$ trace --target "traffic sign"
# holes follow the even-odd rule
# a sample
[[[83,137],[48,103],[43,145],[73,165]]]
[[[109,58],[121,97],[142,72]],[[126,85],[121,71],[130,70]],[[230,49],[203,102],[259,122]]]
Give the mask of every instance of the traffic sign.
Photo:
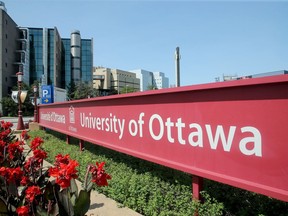
[[[42,99],[41,97],[42,104],[46,104],[53,103],[53,86],[51,85],[43,85],[42,88]]]

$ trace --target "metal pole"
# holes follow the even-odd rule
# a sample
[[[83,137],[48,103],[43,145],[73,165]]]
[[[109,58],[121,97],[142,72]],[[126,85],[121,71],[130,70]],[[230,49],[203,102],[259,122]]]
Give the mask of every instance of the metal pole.
[[[176,87],[180,87],[180,51],[179,47],[176,47],[175,56],[175,64],[176,80]]]
[[[203,178],[199,176],[193,175],[192,178],[192,189],[193,199],[202,202],[202,197],[200,193],[203,189]],[[194,216],[199,216],[198,211],[198,210],[196,207],[194,214]]]
[[[83,151],[84,149],[84,140],[80,139],[79,142],[80,151]]]
[[[201,201],[202,199],[200,192],[203,190],[203,178],[199,176],[195,175],[193,175],[192,180],[192,189],[193,199],[195,199]]]
[[[66,135],[66,143],[69,144],[70,144],[70,136],[68,135]]]
[[[38,122],[37,113],[37,86],[35,86],[33,87],[34,95],[34,122]]]

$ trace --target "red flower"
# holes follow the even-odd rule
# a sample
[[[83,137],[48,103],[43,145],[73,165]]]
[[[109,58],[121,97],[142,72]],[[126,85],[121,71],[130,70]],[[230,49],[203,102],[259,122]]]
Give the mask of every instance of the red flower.
[[[105,164],[105,162],[101,162],[100,165],[97,161],[96,163],[96,166],[90,165],[89,172],[91,173],[92,177],[92,182],[96,183],[99,186],[108,186],[108,184],[107,180],[112,178],[111,177],[109,174],[105,173],[105,170],[103,168]]]
[[[68,164],[63,163],[59,163],[59,166],[49,168],[49,175],[56,178],[56,180],[55,182],[62,188],[66,188],[70,186],[70,182],[72,178],[76,179],[78,177],[76,167],[79,165],[77,161],[73,160],[69,160]]]
[[[27,132],[26,130],[23,130],[21,134],[21,138],[24,140],[28,140],[30,137]]]
[[[27,176],[23,176],[20,182],[21,185],[26,186],[29,182],[30,184],[30,180]]]
[[[9,129],[7,129],[1,132],[0,135],[0,140],[3,140],[8,137],[8,136],[11,132],[11,131],[10,127]]]
[[[44,141],[40,138],[39,137],[35,137],[31,142],[31,145],[30,146],[32,150],[34,150],[40,146]]]
[[[40,163],[39,163],[36,161],[35,161],[34,157],[30,157],[29,159],[25,161],[24,167],[24,171],[27,173],[32,173],[36,171],[40,168]]]
[[[5,147],[6,143],[5,141],[1,140],[0,141],[0,147],[3,148]]]
[[[5,176],[7,172],[6,169],[8,169],[4,167],[0,167],[0,176],[6,177]]]
[[[47,158],[47,153],[44,151],[40,149],[35,149],[33,152],[33,153],[35,160],[36,160],[40,163],[44,162],[43,161],[43,159]]]
[[[6,122],[2,120],[1,123],[1,127],[5,130],[10,129],[13,125],[14,124],[10,122]]]
[[[9,157],[12,161],[14,157],[18,155],[21,155],[24,149],[22,146],[19,146],[23,144],[22,143],[18,141],[13,143],[12,143],[8,145],[8,149]]]
[[[31,186],[29,187],[28,187],[26,191],[26,195],[25,198],[31,203],[33,202],[36,196],[41,194],[41,191],[39,186]]]
[[[18,207],[16,210],[17,215],[18,213],[18,216],[29,216],[29,207],[27,206],[20,206],[22,207]]]
[[[20,167],[14,168],[10,168],[2,169],[3,167],[1,168],[2,172],[1,170],[1,176],[3,172],[5,178],[8,183],[13,182],[19,181],[21,180],[23,176],[23,172]]]
[[[24,165],[24,169],[25,173],[29,174],[33,174],[34,176],[40,169],[41,171],[41,167],[42,165],[43,159],[39,158],[35,158],[35,156],[30,157],[28,160],[27,159]]]
[[[60,167],[65,169],[66,171],[66,175],[68,175],[72,177],[72,178],[76,178],[78,177],[77,174],[78,171],[76,169],[77,166],[79,165],[77,161],[75,160],[70,160],[68,164],[66,166],[63,164],[60,165]]]
[[[58,166],[62,163],[63,164],[68,164],[70,159],[70,156],[68,154],[64,156],[61,154],[59,154],[55,156],[55,161],[54,165],[57,166]]]

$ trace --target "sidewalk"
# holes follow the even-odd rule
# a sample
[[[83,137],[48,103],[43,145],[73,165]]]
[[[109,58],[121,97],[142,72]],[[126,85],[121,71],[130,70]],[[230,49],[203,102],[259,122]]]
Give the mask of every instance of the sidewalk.
[[[121,208],[115,201],[111,199],[106,197],[106,196],[95,191],[92,191],[91,196],[91,203],[90,208],[86,215],[89,216],[136,216],[140,216],[142,215],[130,209],[125,207]]]
[[[93,191],[92,189],[90,198],[91,200],[90,208],[86,214],[88,216],[140,216],[142,215],[126,207],[120,207],[121,205],[112,199],[109,198],[102,194],[101,194],[94,190]],[[52,166],[52,164],[51,164],[46,161],[45,160],[43,166]],[[76,181],[78,188],[81,188],[81,182],[77,180]],[[23,151],[27,150],[28,151],[29,146],[25,145],[25,150]],[[15,131],[15,135],[18,136],[21,135]]]

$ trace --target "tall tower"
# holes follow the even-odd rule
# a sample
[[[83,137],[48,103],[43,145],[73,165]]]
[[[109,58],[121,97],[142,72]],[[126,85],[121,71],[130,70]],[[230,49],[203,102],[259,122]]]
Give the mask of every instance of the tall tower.
[[[180,87],[180,51],[179,47],[176,47],[175,56],[175,65],[176,81],[176,87]]]
[[[73,79],[75,83],[79,83],[81,79],[81,40],[80,31],[76,30],[71,33],[71,52],[72,70],[72,81]]]

